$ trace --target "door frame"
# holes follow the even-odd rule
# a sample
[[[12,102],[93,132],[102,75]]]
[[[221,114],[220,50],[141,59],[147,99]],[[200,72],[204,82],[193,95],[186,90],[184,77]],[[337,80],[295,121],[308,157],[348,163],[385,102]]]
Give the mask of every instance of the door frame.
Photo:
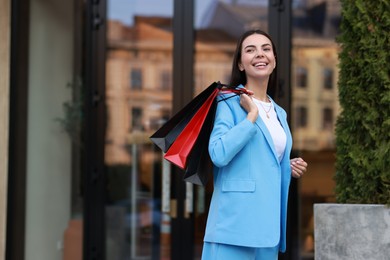
[[[175,113],[185,106],[189,101],[193,99],[194,87],[194,0],[174,0],[173,27],[173,35],[174,39],[173,48],[173,113]],[[171,221],[171,260],[193,259],[194,255],[194,214],[185,214],[186,184],[182,178],[184,172],[176,167],[172,167],[172,182],[171,199],[175,200],[177,205]]]
[[[87,0],[85,8],[84,37],[84,43],[83,52],[85,56],[85,60],[83,66],[83,77],[86,88],[85,98],[84,102],[85,106],[85,123],[84,127],[85,153],[85,162],[83,182],[84,190],[84,201],[83,208],[84,212],[83,239],[83,259],[105,259],[105,221],[106,181],[104,167],[104,149],[106,113],[105,102],[105,78],[106,24],[106,0]]]
[[[27,128],[28,102],[29,38],[30,0],[14,0],[10,2],[11,13],[10,72],[10,93],[9,116],[8,180],[7,188],[6,247],[5,258],[11,260],[24,259],[25,255],[26,200],[27,162]]]
[[[273,97],[277,102],[281,106],[285,109],[289,125],[291,125],[291,70],[292,30],[291,24],[292,20],[292,0],[269,0],[268,7],[268,32],[273,39],[277,48],[279,57],[282,62],[278,63],[277,89]],[[286,238],[288,242],[287,243],[286,253],[279,255],[279,259],[300,259],[300,245],[299,204],[299,194],[298,183],[296,179],[292,178],[290,185],[288,206],[287,229]],[[296,151],[292,151],[291,157],[296,157]]]
[[[107,0],[87,0],[85,12],[85,44],[84,48],[86,56],[84,67],[84,78],[88,91],[86,97],[86,129],[85,133],[86,147],[86,164],[84,180],[84,241],[83,245],[84,259],[105,259],[105,187],[104,154],[105,122],[105,76],[106,20]],[[193,98],[194,84],[194,0],[174,0],[173,41],[173,113],[175,113]],[[279,51],[278,55],[283,62],[278,65],[278,89],[274,97],[285,109],[290,119],[291,93],[290,83],[291,51],[291,0],[279,1],[269,0],[268,29],[275,42]],[[188,259],[194,259],[194,214],[185,214],[186,185],[181,178],[182,174],[176,167],[172,167],[172,174],[171,195],[176,205],[171,223],[171,259],[175,260]],[[289,212],[287,236],[289,241],[293,241],[292,237],[299,237],[299,227],[298,223],[299,205],[297,183],[293,180],[291,184],[290,193]],[[299,241],[287,244],[287,254],[281,255],[282,259],[298,259],[299,253]]]

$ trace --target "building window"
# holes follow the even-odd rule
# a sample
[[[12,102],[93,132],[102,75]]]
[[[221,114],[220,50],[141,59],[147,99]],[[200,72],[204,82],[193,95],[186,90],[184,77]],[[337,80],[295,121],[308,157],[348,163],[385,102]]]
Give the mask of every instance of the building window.
[[[130,83],[130,88],[136,90],[141,90],[142,88],[142,71],[141,69],[137,69],[133,68],[132,70],[131,68]]]
[[[333,70],[329,68],[325,68],[323,71],[323,85],[325,89],[329,89],[329,90],[333,88]]]
[[[150,121],[150,129],[155,130],[159,128],[170,119],[170,114],[171,116],[170,110],[162,109],[160,117],[151,118]]]
[[[307,126],[307,108],[303,106],[300,106],[295,109],[295,122],[296,128],[303,128]]]
[[[161,74],[161,89],[163,90],[167,90],[171,89],[172,83],[172,81],[171,72],[167,71],[163,71]]]
[[[132,118],[131,123],[132,123],[131,127],[132,131],[143,131],[144,129],[142,123],[142,108],[134,107],[133,106],[131,113]]]
[[[329,108],[324,108],[323,111],[323,129],[325,130],[332,129],[333,125],[333,109]]]
[[[298,67],[296,70],[296,83],[298,87],[305,88],[307,87],[307,69],[303,67]]]

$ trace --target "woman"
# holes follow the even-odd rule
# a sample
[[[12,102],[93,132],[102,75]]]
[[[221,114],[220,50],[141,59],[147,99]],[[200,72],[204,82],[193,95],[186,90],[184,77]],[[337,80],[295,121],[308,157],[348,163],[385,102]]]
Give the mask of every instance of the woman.
[[[286,247],[286,225],[288,193],[291,176],[298,178],[306,171],[307,163],[300,158],[289,159],[292,145],[292,139],[286,118],[286,112],[273,101],[267,94],[267,89],[275,87],[276,50],[273,42],[268,34],[259,30],[252,30],[243,34],[238,43],[234,58],[230,85],[248,89],[246,94],[237,95],[231,94],[220,95],[214,124],[209,143],[209,153],[214,165],[214,190],[209,212],[203,246],[202,260],[238,260],[253,259],[260,260],[277,259],[279,251],[284,252]]]

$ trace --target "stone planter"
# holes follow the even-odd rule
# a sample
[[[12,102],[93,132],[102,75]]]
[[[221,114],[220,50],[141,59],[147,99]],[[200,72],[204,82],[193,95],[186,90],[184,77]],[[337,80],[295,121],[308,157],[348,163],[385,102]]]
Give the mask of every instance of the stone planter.
[[[390,208],[383,205],[357,204],[314,204],[314,225],[315,247],[315,260],[335,260],[339,259],[364,260],[390,260]]]

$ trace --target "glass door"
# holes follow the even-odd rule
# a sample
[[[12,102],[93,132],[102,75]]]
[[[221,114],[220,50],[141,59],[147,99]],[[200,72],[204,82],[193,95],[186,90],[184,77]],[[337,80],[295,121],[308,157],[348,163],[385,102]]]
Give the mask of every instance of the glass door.
[[[313,203],[335,202],[334,189],[335,139],[334,128],[339,109],[337,88],[338,70],[338,53],[339,49],[336,40],[339,30],[339,23],[341,19],[341,11],[340,0],[325,0],[321,1],[311,0],[302,1],[293,0],[292,51],[291,80],[292,96],[292,127],[294,142],[294,150],[308,162],[309,166],[307,174],[300,181],[300,234],[300,247],[301,259],[314,259],[314,236]]]
[[[194,78],[194,84],[195,88],[194,95],[198,94],[212,83],[218,81],[228,84],[230,79],[231,70],[236,43],[240,35],[246,30],[252,28],[259,28],[268,32],[268,0],[253,1],[249,0],[230,1],[212,0],[195,0],[195,13],[194,17],[195,39]],[[210,178],[206,187],[198,186],[193,186],[195,201],[194,206],[195,228],[195,259],[200,259],[203,242],[203,237],[207,219],[208,209],[210,202],[213,189],[212,178]]]
[[[172,102],[172,60],[173,40],[172,23],[173,1],[164,1],[163,5],[158,0],[107,0],[106,67],[106,114],[105,159],[107,191],[107,200],[105,205],[106,217],[106,259],[170,259],[170,167],[163,160],[161,152],[150,142],[149,137],[171,116]]]

